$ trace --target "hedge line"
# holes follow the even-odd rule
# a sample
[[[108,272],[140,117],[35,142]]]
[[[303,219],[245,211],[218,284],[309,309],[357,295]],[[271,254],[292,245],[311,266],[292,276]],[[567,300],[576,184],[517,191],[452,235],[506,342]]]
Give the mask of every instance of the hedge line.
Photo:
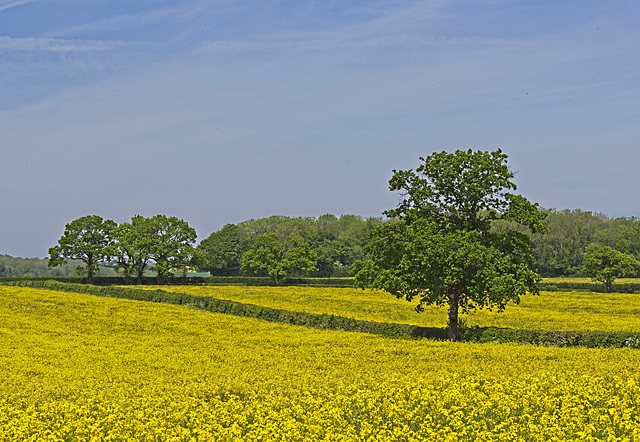
[[[206,296],[200,296],[166,291],[161,289],[149,290],[112,286],[103,286],[67,283],[51,280],[41,280],[27,279],[12,281],[3,280],[0,285],[6,285],[86,294],[107,297],[182,305],[213,312],[261,319],[271,322],[276,322],[322,329],[340,330],[379,334],[384,336],[414,338],[421,337],[446,338],[446,329],[418,327],[405,324],[382,323],[358,320],[329,314],[317,314],[276,309],[226,300],[222,300]]]
[[[167,285],[233,285],[256,286],[275,286],[274,281],[268,277],[240,276],[218,276],[200,277],[194,276],[185,278],[181,277],[170,278],[163,283]],[[349,287],[353,287],[353,278],[287,278],[279,285],[286,286]],[[604,284],[591,282],[551,282],[538,284],[539,290],[544,291],[577,291],[606,292]],[[46,276],[40,277],[26,276],[0,277],[0,283],[4,282],[31,280],[42,281],[53,280],[66,283],[87,284],[86,277],[56,277]],[[621,283],[613,285],[613,293],[640,293],[640,283]],[[93,277],[93,284],[102,286],[111,285],[125,285],[124,277]],[[153,277],[144,277],[141,285],[157,285],[157,279]],[[138,279],[132,278],[129,284],[136,285]]]
[[[275,286],[274,281],[268,277],[234,276],[220,276],[198,277],[173,277],[168,279],[163,283],[166,285],[234,285],[257,286]],[[286,286],[314,286],[345,287],[353,287],[353,278],[286,278],[281,285]],[[13,277],[4,277],[0,278],[0,285],[4,282],[12,282],[29,280],[40,281],[56,281],[65,283],[82,284],[87,284],[86,277],[58,277],[44,276],[40,277],[26,276],[15,276]],[[123,277],[98,277],[94,276],[92,284],[101,286],[114,285],[124,285],[125,281]],[[156,277],[143,277],[142,281],[142,285],[158,285]],[[137,285],[137,278],[131,278],[130,285]]]
[[[604,284],[591,282],[553,282],[549,283],[542,283],[538,285],[540,291],[584,291],[604,293],[607,292]],[[614,283],[612,289],[612,293],[640,293],[640,284],[636,283]]]
[[[405,324],[373,322],[327,314],[317,314],[276,309],[209,297],[170,292],[158,289],[149,290],[111,286],[102,286],[66,283],[50,280],[29,280],[3,281],[0,284],[5,285],[43,289],[133,300],[181,305],[212,312],[262,319],[267,321],[309,327],[319,329],[339,330],[368,333],[400,338],[426,338],[446,341],[448,334],[446,328],[422,327]],[[461,342],[515,342],[546,346],[617,347],[640,348],[640,333],[622,332],[580,331],[582,332],[525,330],[475,326],[461,328],[460,333]]]
[[[640,333],[615,331],[614,332],[600,331],[553,331],[510,329],[493,327],[475,327],[461,329],[461,340],[468,342],[511,342],[526,343],[544,346],[575,347],[603,348],[607,347],[624,348],[640,348]]]

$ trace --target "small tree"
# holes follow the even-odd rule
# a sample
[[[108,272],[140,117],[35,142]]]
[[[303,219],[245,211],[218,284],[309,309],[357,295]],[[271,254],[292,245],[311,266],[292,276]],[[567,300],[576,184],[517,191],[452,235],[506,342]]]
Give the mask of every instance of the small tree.
[[[172,269],[183,269],[185,265],[189,265],[193,255],[193,245],[197,238],[196,230],[192,228],[184,220],[173,217],[168,217],[164,215],[157,215],[149,220],[150,225],[149,229],[154,232],[154,245],[152,246],[150,255],[155,264],[154,268],[157,273],[157,279],[159,284],[170,275]]]
[[[356,277],[355,286],[384,289],[399,298],[420,299],[416,310],[421,311],[424,305],[448,305],[449,340],[458,340],[458,311],[468,312],[476,309],[496,307],[501,312],[509,302],[517,303],[526,292],[538,293],[537,284],[541,277],[533,270],[533,253],[529,236],[523,232],[506,229],[498,231],[491,227],[496,220],[516,221],[535,232],[544,230],[544,212],[523,197],[508,192],[516,188],[506,162],[507,156],[500,151],[486,152],[469,150],[452,153],[442,152],[420,159],[424,163],[415,170],[395,171],[389,183],[392,191],[401,190],[403,198],[396,209],[384,213],[393,220],[374,229],[369,244],[369,257],[362,263]]]
[[[611,292],[613,283],[616,278],[637,274],[640,270],[640,262],[630,255],[625,254],[614,249],[608,246],[602,246],[593,244],[587,247],[583,262],[582,271],[585,275],[591,277],[592,281],[604,283],[607,292]]]
[[[126,282],[128,283],[132,274],[137,274],[137,283],[141,285],[144,272],[149,266],[154,249],[157,245],[157,235],[156,228],[151,219],[137,215],[131,218],[131,223],[124,223],[117,226],[113,233],[115,242],[109,247],[109,255],[115,260],[122,271]]]
[[[242,270],[252,273],[259,273],[264,272],[274,279],[275,283],[279,285],[280,277],[285,277],[293,272],[298,271],[308,274],[317,270],[316,266],[317,258],[316,254],[309,249],[309,244],[303,241],[298,236],[290,236],[281,242],[278,238],[277,234],[272,232],[258,237],[252,248],[245,252],[242,258]]]
[[[109,248],[113,243],[113,232],[117,225],[114,221],[106,220],[99,216],[93,215],[79,218],[67,224],[63,236],[58,240],[58,245],[49,249],[48,267],[54,267],[66,263],[68,259],[81,260],[85,265],[84,271],[87,276],[87,283],[92,284],[94,274],[99,268],[99,262],[108,259]]]

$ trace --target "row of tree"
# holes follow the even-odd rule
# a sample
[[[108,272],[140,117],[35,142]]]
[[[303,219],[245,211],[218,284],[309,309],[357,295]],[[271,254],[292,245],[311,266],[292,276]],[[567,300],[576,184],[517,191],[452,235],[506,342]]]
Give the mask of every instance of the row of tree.
[[[59,244],[50,250],[49,266],[58,266],[68,260],[78,260],[83,263],[84,271],[90,279],[101,264],[101,274],[109,267],[116,267],[125,278],[136,276],[140,280],[145,273],[152,269],[165,278],[173,271],[183,272],[187,268],[202,270],[216,276],[269,275],[279,280],[284,276],[299,276],[311,274],[322,277],[344,277],[353,275],[354,264],[365,258],[372,229],[387,222],[379,218],[364,218],[353,215],[336,216],[327,214],[317,218],[276,216],[248,220],[238,224],[228,224],[204,239],[194,248],[196,233],[185,221],[161,215],[150,218],[135,215],[129,223],[120,224],[94,216],[83,217],[67,225]],[[534,266],[543,277],[575,276],[589,276],[584,270],[586,252],[590,245],[606,246],[640,260],[640,218],[610,218],[605,215],[581,210],[549,210],[544,220],[546,231],[533,233],[520,224],[494,225],[494,229],[519,230],[530,235],[534,254]],[[74,266],[60,266],[58,271],[33,260],[17,262],[13,259],[0,264],[0,276],[29,275],[68,275],[73,274]],[[268,243],[271,249],[269,253],[264,252]],[[265,261],[259,264],[257,256]]]
[[[365,257],[371,230],[376,226],[385,223],[381,218],[363,218],[352,215],[338,217],[328,214],[317,218],[293,218],[277,216],[255,220],[249,220],[239,224],[228,224],[202,241],[197,247],[201,253],[200,268],[214,275],[225,276],[246,274],[242,267],[242,259],[245,252],[252,248],[259,236],[269,233],[275,233],[281,241],[295,234],[308,244],[317,257],[315,275],[325,277],[351,276],[355,263]],[[534,253],[534,266],[543,277],[589,276],[584,272],[585,255],[590,245],[606,246],[640,260],[640,218],[610,218],[602,214],[579,210],[556,210],[550,209],[544,220],[546,232],[531,232],[527,227],[513,222],[497,221],[494,225],[494,230],[518,230],[530,236]]]
[[[48,267],[62,266],[70,260],[83,262],[82,269],[90,283],[99,266],[116,267],[128,282],[135,275],[139,283],[149,270],[156,271],[159,282],[177,271],[186,274],[187,269],[201,270],[217,276],[254,275],[270,275],[278,284],[283,277],[313,274],[319,276],[350,276],[354,263],[364,258],[368,234],[373,227],[382,223],[380,219],[366,219],[351,215],[342,216],[324,215],[318,218],[294,218],[278,216],[225,225],[221,230],[212,234],[195,247],[196,233],[184,220],[160,215],[149,218],[135,215],[130,222],[119,224],[96,215],[89,215],[68,223],[58,245],[49,249]]]
[[[532,235],[536,267],[543,277],[577,276],[584,274],[582,270],[587,247],[593,244],[601,246],[606,246],[640,260],[640,218],[610,218],[603,214],[579,210],[549,210],[545,222],[547,229],[546,233],[536,233]]]
[[[139,283],[147,270],[152,267],[160,282],[170,275],[173,270],[181,269],[185,272],[188,267],[194,263],[197,252],[195,248],[196,232],[182,219],[160,215],[148,218],[137,215],[132,218],[131,222],[119,224],[96,215],[91,215],[76,219],[65,226],[65,230],[57,245],[49,249],[48,265],[52,267],[65,264],[69,259],[83,262],[88,282],[91,283],[100,263],[108,262],[116,264],[128,282],[135,274]]]
[[[364,258],[370,231],[376,226],[383,223],[382,218],[364,218],[353,215],[343,215],[339,217],[329,214],[317,218],[309,217],[297,217],[273,216],[256,220],[252,219],[238,224],[228,224],[201,241],[197,248],[199,252],[199,268],[215,276],[233,276],[245,274],[268,274],[269,270],[248,265],[243,266],[244,255],[254,247],[259,238],[269,234],[271,239],[262,239],[261,243],[277,240],[284,244],[299,242],[302,247],[308,247],[314,256],[308,258],[314,261],[313,265],[299,265],[291,267],[287,273],[291,275],[304,274],[302,268],[313,269],[313,275],[324,277],[340,277],[351,276],[354,263]],[[251,254],[250,261],[256,261]]]
[[[10,277],[21,276],[40,277],[44,276],[61,277],[76,276],[78,273],[77,267],[83,262],[70,260],[67,264],[52,268],[48,266],[48,259],[36,258],[28,258],[14,257],[4,254],[0,256],[0,277]],[[100,274],[106,276],[116,276],[114,268],[104,267],[100,267]]]

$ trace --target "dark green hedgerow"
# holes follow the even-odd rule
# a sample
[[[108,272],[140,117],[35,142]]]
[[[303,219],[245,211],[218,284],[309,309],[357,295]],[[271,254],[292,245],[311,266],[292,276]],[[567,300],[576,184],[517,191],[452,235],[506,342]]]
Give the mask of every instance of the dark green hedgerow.
[[[268,277],[242,276],[213,276],[201,277],[197,276],[183,277],[178,277],[174,276],[163,281],[163,285],[231,285],[254,286],[275,286],[273,279]],[[353,278],[313,278],[285,278],[280,285],[283,286],[308,286],[331,287],[353,287]],[[0,284],[4,284],[12,282],[29,280],[38,281],[55,281],[67,283],[86,284],[87,280],[85,277],[77,276],[56,277],[46,276],[39,277],[27,276],[0,277]],[[106,277],[94,276],[92,282],[93,285],[103,286],[114,285],[136,285],[137,279],[134,277],[127,283],[123,277],[119,276]],[[142,285],[157,285],[159,281],[154,277],[145,276],[142,280]]]
[[[184,278],[174,276],[163,282],[167,285],[233,285],[256,286],[275,286],[274,281],[268,277],[242,276],[209,276],[205,277],[193,276]],[[354,278],[313,278],[287,278],[282,281],[281,286],[308,286],[331,287],[353,287]],[[604,284],[592,282],[570,282],[555,281],[537,284],[540,291],[575,291],[606,292]],[[9,282],[30,280],[41,281],[56,281],[68,283],[87,284],[86,278],[79,276],[54,277],[48,276],[37,277],[29,276],[0,277],[0,284]],[[628,283],[621,279],[614,284],[614,292],[619,293],[640,293],[640,283]],[[124,277],[118,276],[104,277],[94,276],[92,284],[101,286],[112,285],[125,285]],[[145,276],[142,281],[142,285],[158,285],[157,278]],[[129,283],[133,285],[138,281],[132,277]]]
[[[601,283],[589,282],[567,282],[556,281],[549,283],[544,283],[538,284],[539,291],[579,291],[598,292],[600,293],[607,292],[605,285]],[[628,293],[632,294],[636,293],[640,293],[640,284],[623,282],[623,280],[619,280],[620,282],[613,285],[613,291],[616,293]]]
[[[35,288],[133,300],[181,305],[212,312],[260,319],[268,321],[321,329],[353,331],[402,338],[423,338],[447,340],[447,328],[422,327],[405,324],[371,322],[327,314],[317,314],[276,309],[209,297],[170,292],[158,289],[150,290],[112,286],[101,286],[65,283],[57,281],[31,280],[2,281],[0,284],[5,285]],[[619,347],[640,348],[640,333],[591,331],[573,332],[526,330],[474,326],[460,328],[460,340],[467,342],[516,342],[547,346]]]

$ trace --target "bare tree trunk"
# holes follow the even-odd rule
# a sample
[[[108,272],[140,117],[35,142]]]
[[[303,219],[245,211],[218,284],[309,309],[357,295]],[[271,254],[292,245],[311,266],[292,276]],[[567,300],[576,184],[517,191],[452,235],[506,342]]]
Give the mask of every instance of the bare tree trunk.
[[[449,316],[448,333],[448,337],[450,341],[457,341],[459,336],[458,323],[459,299],[459,292],[453,287],[449,287]]]
[[[87,284],[93,284],[93,268],[94,264],[93,260],[91,256],[90,255],[86,261],[86,263],[87,279],[86,277]]]

